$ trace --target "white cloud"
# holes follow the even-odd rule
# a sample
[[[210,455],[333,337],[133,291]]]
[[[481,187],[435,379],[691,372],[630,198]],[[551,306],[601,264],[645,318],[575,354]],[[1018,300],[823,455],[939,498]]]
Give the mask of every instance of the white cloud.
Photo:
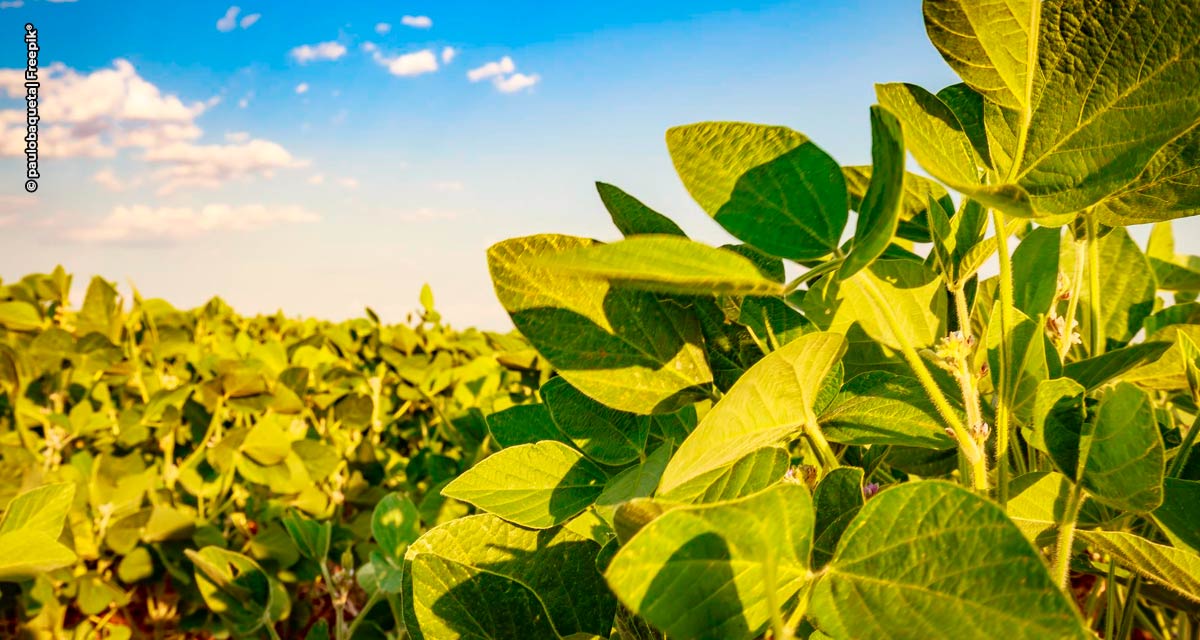
[[[250,139],[240,143],[201,145],[189,143],[179,143],[147,150],[143,157],[146,161],[166,165],[154,173],[154,177],[163,183],[157,193],[164,195],[172,193],[182,188],[214,188],[234,179],[245,179],[253,176],[271,178],[277,170],[307,167],[309,162],[294,158],[282,145],[262,139]]]
[[[325,181],[325,174],[313,174],[305,181],[309,184],[316,185],[322,185]]]
[[[413,223],[439,221],[445,221],[454,220],[458,217],[456,213],[452,211],[447,211],[429,208],[420,208],[413,211],[399,213],[397,217],[400,221]]]
[[[373,52],[373,58],[379,64],[387,68],[392,75],[401,76],[414,76],[437,71],[438,67],[437,58],[433,51],[428,48],[417,52],[391,57],[386,56],[377,50]]]
[[[240,27],[243,29],[247,29],[258,21],[261,17],[261,13],[253,13],[255,14],[250,14],[243,17],[240,22]]]
[[[247,142],[250,140],[250,134],[247,132],[228,132],[224,135],[227,142],[239,144]]]
[[[120,179],[111,168],[105,168],[96,172],[92,177],[92,181],[109,191],[114,192],[121,192],[140,184],[140,180],[126,181]]]
[[[349,177],[338,178],[337,183],[341,186],[348,189],[355,189],[359,186],[359,182],[356,178]]]
[[[236,28],[237,24],[237,18],[240,8],[236,6],[230,6],[227,10],[223,17],[216,22],[216,27],[218,31],[225,32],[229,32]]]
[[[306,64],[313,61],[332,60],[336,60],[346,54],[346,47],[335,41],[329,41],[310,45],[305,44],[294,48],[290,51],[289,55],[294,59],[301,64]]]
[[[320,220],[320,216],[299,206],[279,206],[211,204],[198,209],[187,207],[153,207],[145,205],[117,206],[103,220],[92,226],[73,229],[67,232],[68,237],[83,242],[96,243],[159,240],[185,240],[215,233],[247,232],[288,224],[314,223]]]
[[[303,94],[309,90],[309,85],[305,82],[301,82],[294,89],[296,94]]]
[[[500,91],[504,93],[513,93],[533,86],[540,81],[540,77],[536,74],[528,75],[521,73],[514,73],[505,77],[497,77],[493,79],[494,86]]]
[[[4,1],[0,1],[0,9],[19,8],[25,5],[24,4],[23,0],[8,0]]]
[[[427,29],[432,27],[432,20],[427,16],[412,16],[406,15],[401,18],[401,23],[409,27],[423,29]]]
[[[361,45],[361,49],[365,52],[370,53],[376,53],[378,50],[378,46],[372,42],[365,42]]]
[[[479,67],[472,69],[467,72],[468,79],[472,82],[476,82],[491,77],[513,72],[516,68],[512,58],[505,56],[497,61],[489,62]]]
[[[388,23],[381,22],[376,24],[374,28],[375,32],[381,35],[385,35],[390,32],[392,26]]]
[[[455,48],[447,46],[442,49],[441,55],[441,59],[443,64],[450,64],[457,54],[457,50]]]
[[[458,192],[464,189],[463,183],[458,181],[441,181],[432,183],[432,186],[435,190],[445,192]]]

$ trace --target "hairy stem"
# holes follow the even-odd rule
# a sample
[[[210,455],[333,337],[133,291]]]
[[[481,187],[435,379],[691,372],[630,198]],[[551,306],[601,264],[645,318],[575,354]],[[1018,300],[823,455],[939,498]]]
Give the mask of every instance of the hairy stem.
[[[1000,326],[1001,330],[999,379],[996,414],[996,463],[998,471],[1000,505],[1005,506],[1008,494],[1006,466],[1008,453],[1010,422],[1010,408],[1006,394],[1010,384],[1011,369],[1009,335],[1014,323],[1013,311],[1014,305],[1014,290],[1011,255],[1008,248],[1007,235],[1004,213],[994,209],[993,214],[1000,270],[999,278],[1000,308]]]
[[[1086,217],[1087,238],[1087,270],[1089,282],[1089,307],[1091,348],[1089,356],[1094,357],[1103,354],[1105,345],[1104,327],[1102,321],[1100,281],[1099,234],[1099,224],[1095,216],[1089,213]]]
[[[1078,310],[1078,301],[1082,287],[1087,250],[1086,242],[1075,240],[1075,256],[1067,310],[1064,319],[1065,328],[1063,341],[1059,346],[1059,359],[1065,362],[1072,345],[1072,340],[1077,324],[1076,317]]]
[[[1079,510],[1084,498],[1084,492],[1078,485],[1074,485],[1066,506],[1064,516],[1064,522],[1060,525],[1057,536],[1053,577],[1058,585],[1062,588],[1066,588],[1069,574],[1069,567]]]

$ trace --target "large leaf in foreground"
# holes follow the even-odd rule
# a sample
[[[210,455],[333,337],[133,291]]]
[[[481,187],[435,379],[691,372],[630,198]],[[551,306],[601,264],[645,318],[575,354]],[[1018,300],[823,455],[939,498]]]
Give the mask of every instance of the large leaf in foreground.
[[[534,528],[548,528],[566,521],[593,503],[601,492],[607,478],[601,469],[574,450],[559,442],[545,441],[505,449],[483,460],[442,489],[442,495],[469,503],[518,524]]]
[[[841,282],[825,276],[806,296],[802,304],[804,314],[820,328],[849,336],[852,325],[857,324],[871,338],[890,348],[897,349],[905,342],[917,348],[933,345],[946,331],[947,302],[944,288],[936,274],[922,263],[910,260],[889,259],[877,261],[848,280]]]
[[[983,2],[976,0],[925,0],[923,8],[926,29],[930,39],[946,61],[968,85],[989,101],[1010,109],[1020,110],[1027,100],[1028,48],[1030,38],[1036,38],[1031,23],[1033,0],[999,0]]]
[[[1122,566],[1127,567],[1147,578],[1179,593],[1196,602],[1200,602],[1200,556],[1186,550],[1153,543],[1130,533],[1102,531],[1082,531],[1077,534],[1094,548],[1117,558]]]
[[[798,260],[819,258],[836,250],[848,217],[846,184],[838,163],[803,135],[785,127],[732,122],[706,122],[669,129],[667,133],[667,144],[676,169],[689,193],[702,208],[735,237],[771,255]]]
[[[563,377],[592,398],[614,408],[637,413],[671,412],[703,395],[699,389],[712,382],[712,374],[705,359],[699,323],[688,310],[651,292],[615,289],[603,281],[580,277],[537,266],[539,258],[595,244],[591,240],[561,235],[543,235],[507,240],[488,249],[489,268],[498,297],[518,328]]]
[[[809,490],[796,485],[782,485],[737,501],[672,509],[645,526],[619,550],[606,572],[607,581],[624,605],[672,637],[750,639],[763,632],[770,618],[772,599],[777,607],[788,601],[809,579],[809,565],[814,517]]]
[[[0,557],[0,582],[27,579],[42,573],[73,564],[76,560],[76,554],[58,541],[75,493],[75,483],[55,483],[41,486],[21,494],[10,501],[0,522],[0,549],[4,550]]]
[[[650,427],[650,418],[612,409],[588,397],[570,385],[562,378],[554,378],[542,385],[541,392],[554,423],[585,455],[602,464],[619,465],[631,462],[643,455]]]
[[[1095,210],[1100,222],[1110,226],[1120,226],[1163,221],[1200,214],[1200,126],[1197,126],[1165,146],[1151,159],[1137,179],[1097,206]]]
[[[765,277],[752,261],[733,251],[712,247],[674,235],[640,235],[610,244],[595,244],[552,255],[539,261],[539,265],[555,270],[643,290],[677,294],[778,295],[782,293],[782,285]]]
[[[595,566],[599,545],[566,529],[532,530],[517,526],[492,515],[484,514],[457,519],[432,529],[410,546],[405,559],[411,561],[419,556],[430,554],[512,580],[533,592],[544,606],[557,632],[564,635],[579,633],[606,634],[612,622],[615,601]],[[414,583],[420,581],[435,587],[436,576],[425,576],[425,571],[414,566],[406,580],[404,601],[406,620],[416,615],[424,622],[438,615],[437,603],[446,593],[430,587],[423,596],[413,598]],[[434,633],[430,638],[443,637]]]
[[[411,567],[416,616],[421,632],[431,638],[476,638],[492,640],[505,640],[511,638],[560,638],[536,594],[520,583],[500,575],[431,554],[418,554],[411,560]]]
[[[798,436],[808,422],[815,426],[814,404],[822,383],[845,351],[845,338],[834,333],[812,333],[799,338],[766,356],[747,371],[729,391],[709,412],[681,446],[664,471],[659,488],[660,492],[666,492],[692,478],[728,464],[761,447],[786,443]]]
[[[991,639],[1002,628],[1007,639],[1089,638],[1073,605],[1053,582],[1037,552],[997,505],[960,487],[941,481],[920,481],[885,490],[868,501],[844,533],[825,576],[815,585],[809,612],[817,627],[834,638],[871,638],[886,639],[942,637]]]

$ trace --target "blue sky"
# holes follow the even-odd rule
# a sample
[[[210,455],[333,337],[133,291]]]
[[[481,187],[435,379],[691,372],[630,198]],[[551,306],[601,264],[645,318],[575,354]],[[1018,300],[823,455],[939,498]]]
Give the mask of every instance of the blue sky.
[[[918,0],[574,2],[243,2],[132,2],[9,0],[0,17],[0,86],[9,87],[23,59],[22,24],[32,21],[39,30],[44,80],[42,181],[36,195],[26,194],[8,120],[0,147],[0,194],[0,277],[8,280],[61,263],[81,279],[96,273],[187,308],[218,294],[240,310],[347,318],[368,305],[393,322],[415,307],[421,283],[430,282],[442,312],[456,326],[509,327],[488,280],[484,251],[498,239],[541,232],[561,232],[608,239],[616,235],[593,189],[595,179],[617,184],[677,221],[696,238],[717,243],[729,238],[689,200],[672,169],[662,138],[667,127],[703,120],[741,120],[788,125],[807,134],[844,164],[869,163],[869,111],[875,82],[905,80],[936,89],[956,80],[925,37]],[[1177,225],[1181,248],[1194,250],[1197,224]],[[0,108],[14,111],[21,103],[3,99]]]

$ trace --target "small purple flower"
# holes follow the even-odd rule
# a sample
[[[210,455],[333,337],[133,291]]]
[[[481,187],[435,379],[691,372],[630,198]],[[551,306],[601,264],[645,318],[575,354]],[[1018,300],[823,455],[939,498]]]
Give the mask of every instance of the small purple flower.
[[[865,500],[869,499],[878,493],[881,487],[876,483],[871,482],[862,487],[862,493]]]

